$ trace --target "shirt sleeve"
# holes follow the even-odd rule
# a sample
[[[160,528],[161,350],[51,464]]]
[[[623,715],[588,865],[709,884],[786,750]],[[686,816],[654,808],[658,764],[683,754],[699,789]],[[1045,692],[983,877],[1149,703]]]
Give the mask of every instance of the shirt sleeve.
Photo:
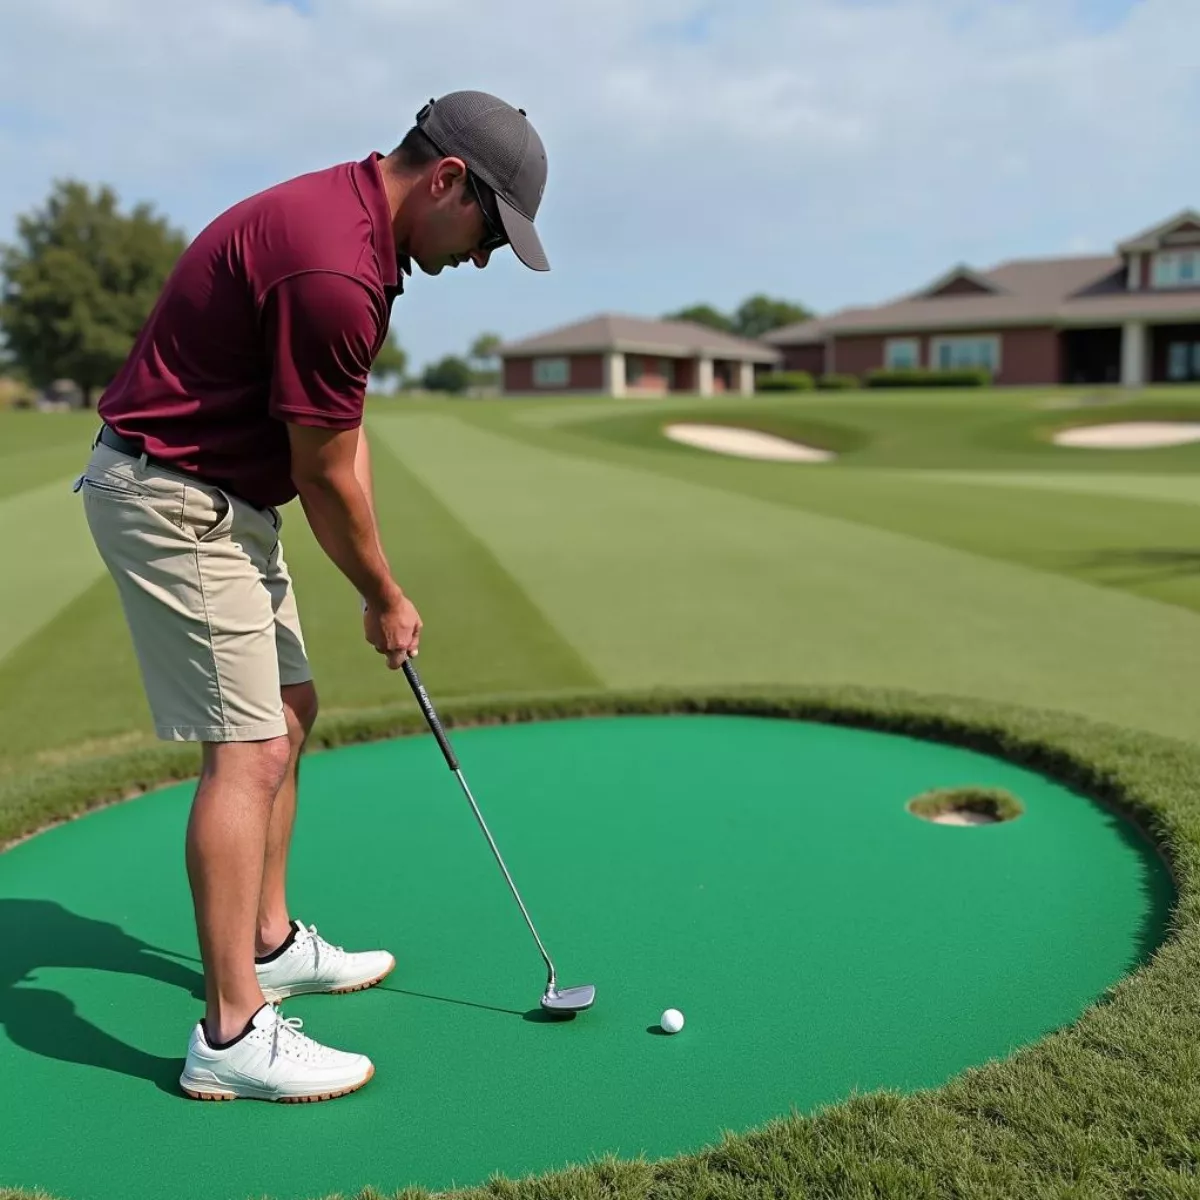
[[[379,316],[374,299],[366,288],[349,277],[330,272],[309,272],[280,281],[267,295],[263,309],[267,353],[271,362],[269,413],[274,418],[298,424],[337,429],[353,428],[361,424],[369,372],[379,332]]]

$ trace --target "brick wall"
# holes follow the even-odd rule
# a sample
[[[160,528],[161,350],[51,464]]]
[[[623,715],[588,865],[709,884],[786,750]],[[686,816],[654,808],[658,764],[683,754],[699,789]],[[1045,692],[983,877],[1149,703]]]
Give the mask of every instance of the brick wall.
[[[541,393],[550,394],[577,391],[600,391],[604,384],[604,360],[601,354],[568,355],[569,369],[568,383],[563,386],[548,388],[535,387],[533,370],[534,358],[526,357],[505,359],[503,365],[503,391],[510,393]]]

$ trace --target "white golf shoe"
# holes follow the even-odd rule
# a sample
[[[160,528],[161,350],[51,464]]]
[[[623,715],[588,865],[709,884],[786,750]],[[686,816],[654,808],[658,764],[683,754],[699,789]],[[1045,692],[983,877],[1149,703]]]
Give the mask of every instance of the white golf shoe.
[[[339,1051],[320,1044],[300,1032],[301,1018],[284,1018],[276,1008],[266,1003],[256,1012],[245,1032],[231,1043],[218,1049],[209,1044],[202,1021],[193,1028],[180,1085],[185,1094],[197,1100],[230,1100],[241,1098],[297,1103],[328,1100],[356,1091],[371,1079],[375,1067],[366,1056]]]
[[[395,968],[395,958],[385,951],[348,952],[340,946],[334,946],[318,935],[316,927],[293,921],[293,932],[285,943],[264,961],[256,961],[256,974],[265,998],[270,1002],[277,1002],[292,996],[310,993],[347,993],[375,986]]]

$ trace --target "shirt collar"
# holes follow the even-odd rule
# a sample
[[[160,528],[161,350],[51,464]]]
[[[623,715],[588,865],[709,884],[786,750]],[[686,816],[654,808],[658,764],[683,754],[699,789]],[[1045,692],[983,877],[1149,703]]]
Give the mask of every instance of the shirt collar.
[[[356,165],[360,192],[367,207],[372,226],[372,236],[380,266],[382,284],[403,292],[404,276],[412,274],[411,258],[397,250],[392,225],[392,218],[380,165],[383,155],[378,152],[373,153]]]

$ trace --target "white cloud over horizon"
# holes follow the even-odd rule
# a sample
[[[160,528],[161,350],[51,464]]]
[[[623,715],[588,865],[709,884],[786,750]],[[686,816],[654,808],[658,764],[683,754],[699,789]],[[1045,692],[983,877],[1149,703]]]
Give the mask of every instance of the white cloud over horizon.
[[[210,0],[203,9],[173,0],[12,0],[0,10],[0,242],[12,236],[16,214],[41,203],[56,176],[112,183],[126,206],[146,199],[192,236],[220,209],[280,179],[396,144],[424,99],[458,87],[480,87],[526,107],[548,146],[551,174],[539,223],[554,270],[542,277],[504,255],[482,274],[466,268],[434,280],[418,275],[393,310],[393,324],[415,364],[464,348],[484,328],[511,338],[608,309],[653,315],[699,300],[730,309],[753,291],[786,296],[823,311],[907,292],[962,259],[982,268],[1007,257],[1107,251],[1123,237],[1200,201],[1188,140],[1200,114],[1200,77],[1192,66],[1200,15],[1194,0],[745,0],[514,0],[502,9],[479,0],[447,0],[435,7],[406,0],[309,0],[301,7],[251,0]]]

